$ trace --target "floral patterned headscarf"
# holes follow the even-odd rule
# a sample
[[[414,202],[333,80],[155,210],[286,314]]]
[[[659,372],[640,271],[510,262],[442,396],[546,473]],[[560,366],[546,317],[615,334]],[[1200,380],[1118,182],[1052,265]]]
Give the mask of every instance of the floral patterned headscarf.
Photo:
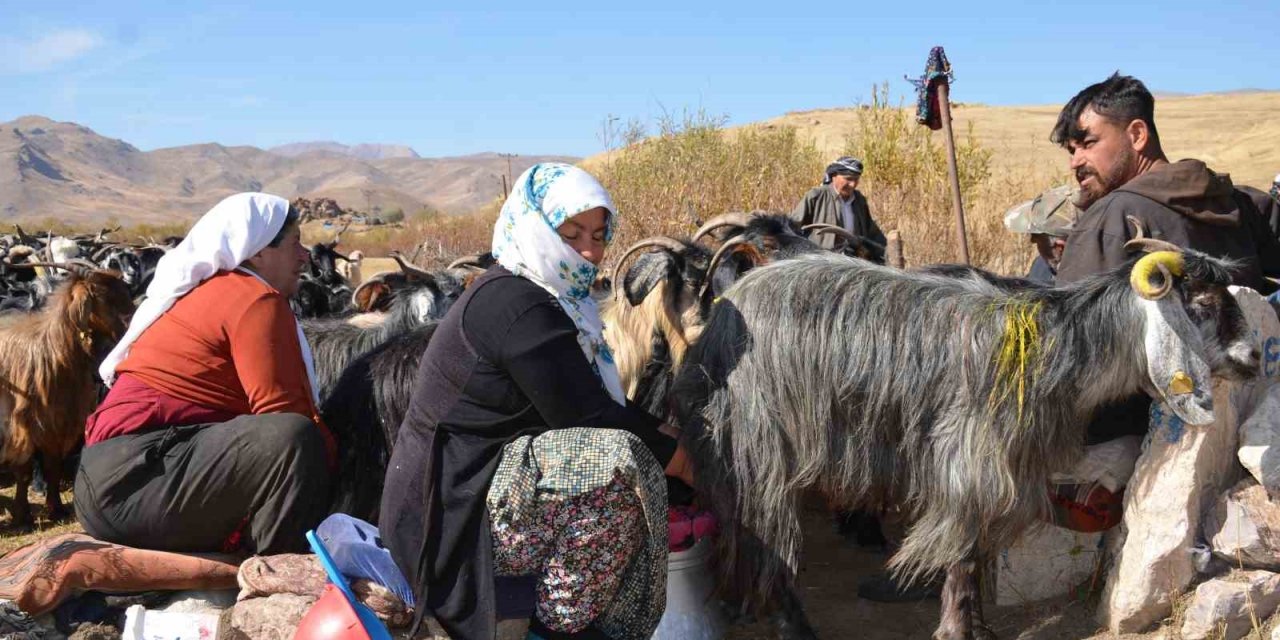
[[[609,195],[596,179],[582,169],[564,163],[538,163],[518,176],[495,226],[491,251],[498,263],[516,275],[526,278],[552,294],[577,327],[579,345],[613,399],[624,406],[626,399],[612,354],[604,340],[602,323],[596,303],[590,296],[591,286],[599,270],[560,238],[556,228],[575,215],[596,207],[603,207],[608,211],[605,236],[606,243],[612,239],[618,214]]]

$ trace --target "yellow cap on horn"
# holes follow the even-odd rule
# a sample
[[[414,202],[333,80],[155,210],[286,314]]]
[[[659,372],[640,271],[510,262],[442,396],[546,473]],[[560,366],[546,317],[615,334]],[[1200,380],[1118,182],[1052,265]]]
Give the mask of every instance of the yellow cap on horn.
[[[1169,276],[1181,276],[1183,272],[1183,255],[1177,252],[1169,251],[1157,251],[1144,256],[1133,266],[1130,279],[1131,285],[1138,294],[1147,299],[1156,300],[1163,298],[1172,289],[1172,281],[1167,279],[1161,286],[1153,286],[1150,281],[1152,274],[1163,266]]]

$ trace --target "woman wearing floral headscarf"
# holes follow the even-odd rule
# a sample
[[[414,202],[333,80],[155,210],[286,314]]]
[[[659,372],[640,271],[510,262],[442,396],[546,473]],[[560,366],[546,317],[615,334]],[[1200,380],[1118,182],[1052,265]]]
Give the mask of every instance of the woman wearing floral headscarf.
[[[537,575],[538,604],[530,635],[545,638],[648,638],[656,627],[665,603],[667,533],[665,473],[689,482],[691,477],[683,451],[661,421],[627,403],[589,290],[615,228],[617,213],[607,193],[591,175],[567,164],[537,164],[518,178],[495,227],[492,251],[499,263],[474,282],[441,322],[423,359],[409,412],[400,430],[386,478],[380,521],[383,539],[414,588],[418,616],[433,615],[455,640],[490,639],[494,633],[494,576]]]

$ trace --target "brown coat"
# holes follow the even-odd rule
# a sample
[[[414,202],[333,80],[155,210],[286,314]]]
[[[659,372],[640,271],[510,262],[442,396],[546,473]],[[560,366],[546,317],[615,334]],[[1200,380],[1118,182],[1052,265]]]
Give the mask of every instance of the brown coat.
[[[1132,256],[1123,246],[1135,233],[1125,217],[1133,216],[1141,222],[1147,235],[1215,256],[1239,260],[1242,264],[1236,275],[1235,282],[1268,293],[1276,288],[1263,275],[1280,275],[1280,245],[1261,219],[1249,198],[1234,189],[1229,176],[1215,173],[1197,160],[1183,160],[1158,166],[1132,180],[1098,200],[1082,215],[1067,242],[1057,276],[1057,283],[1069,283],[1125,264]]]
[[[1262,219],[1275,237],[1280,238],[1280,200],[1270,192],[1243,185],[1236,188],[1247,195],[1258,209]]]
[[[841,201],[831,185],[821,185],[810,190],[791,212],[790,218],[802,226],[821,223],[843,227]],[[861,192],[855,190],[851,207],[853,215],[852,233],[867,239],[882,247],[887,243],[884,234],[872,218],[866,198]],[[830,234],[823,234],[811,238],[824,249],[831,250],[837,245],[837,237]],[[883,262],[883,256],[879,256],[878,262]]]

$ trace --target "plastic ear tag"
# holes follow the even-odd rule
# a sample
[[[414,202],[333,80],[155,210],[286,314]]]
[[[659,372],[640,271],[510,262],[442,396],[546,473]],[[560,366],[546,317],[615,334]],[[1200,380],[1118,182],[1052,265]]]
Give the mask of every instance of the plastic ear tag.
[[[1195,388],[1195,384],[1189,375],[1182,371],[1176,371],[1172,377],[1169,387],[1170,393],[1174,395],[1182,395],[1194,392]]]

